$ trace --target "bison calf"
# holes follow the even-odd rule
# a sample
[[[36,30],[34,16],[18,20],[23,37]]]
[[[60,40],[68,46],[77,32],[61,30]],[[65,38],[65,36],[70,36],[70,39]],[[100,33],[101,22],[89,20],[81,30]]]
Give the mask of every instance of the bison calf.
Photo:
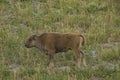
[[[84,37],[82,35],[74,34],[69,34],[53,33],[44,33],[38,36],[37,35],[33,35],[29,38],[25,44],[26,47],[28,48],[35,47],[43,51],[47,51],[49,56],[48,63],[48,68],[52,68],[53,66],[53,58],[55,53],[61,52],[65,52],[69,50],[73,50],[76,55],[77,60],[77,64],[79,68],[82,63],[84,66],[86,65],[84,60],[84,56],[83,52],[79,50],[80,46],[84,45]]]

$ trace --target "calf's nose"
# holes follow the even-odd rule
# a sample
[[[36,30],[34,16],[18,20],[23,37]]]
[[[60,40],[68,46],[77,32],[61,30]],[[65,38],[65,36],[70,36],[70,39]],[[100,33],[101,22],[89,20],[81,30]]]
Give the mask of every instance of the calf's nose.
[[[26,43],[25,46],[26,47],[27,47]]]

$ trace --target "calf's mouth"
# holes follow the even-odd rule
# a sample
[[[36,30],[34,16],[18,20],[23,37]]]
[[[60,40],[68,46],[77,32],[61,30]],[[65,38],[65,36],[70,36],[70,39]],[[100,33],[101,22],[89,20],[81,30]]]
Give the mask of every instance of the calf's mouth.
[[[29,47],[26,43],[25,46],[26,48],[30,48],[30,45]]]

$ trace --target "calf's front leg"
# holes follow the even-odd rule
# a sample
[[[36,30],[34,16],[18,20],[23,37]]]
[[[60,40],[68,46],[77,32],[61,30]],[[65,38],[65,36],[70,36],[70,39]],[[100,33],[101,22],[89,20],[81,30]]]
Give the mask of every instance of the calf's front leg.
[[[53,51],[49,51],[51,52],[48,54],[48,63],[47,67],[48,69],[52,69],[54,66],[53,60],[54,56],[54,52]]]

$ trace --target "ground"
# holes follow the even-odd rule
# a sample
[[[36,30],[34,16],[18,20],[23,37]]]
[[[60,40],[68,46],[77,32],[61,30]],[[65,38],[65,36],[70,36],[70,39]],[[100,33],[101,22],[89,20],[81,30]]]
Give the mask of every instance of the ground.
[[[0,0],[0,80],[119,80],[120,78],[120,15],[120,4],[119,6],[120,1],[118,0],[62,0]],[[40,34],[44,32],[50,32],[71,33],[75,33],[84,35],[85,39],[85,46],[81,47],[80,49],[84,52],[87,64],[87,67],[81,67],[80,69],[75,66],[75,56],[73,52],[69,51],[65,53],[60,54],[56,54],[54,59],[55,67],[51,73],[48,73],[46,69],[47,60],[47,56],[42,52],[35,48],[33,48],[29,49],[25,48],[24,44],[27,38],[32,35],[35,34],[39,35]]]

